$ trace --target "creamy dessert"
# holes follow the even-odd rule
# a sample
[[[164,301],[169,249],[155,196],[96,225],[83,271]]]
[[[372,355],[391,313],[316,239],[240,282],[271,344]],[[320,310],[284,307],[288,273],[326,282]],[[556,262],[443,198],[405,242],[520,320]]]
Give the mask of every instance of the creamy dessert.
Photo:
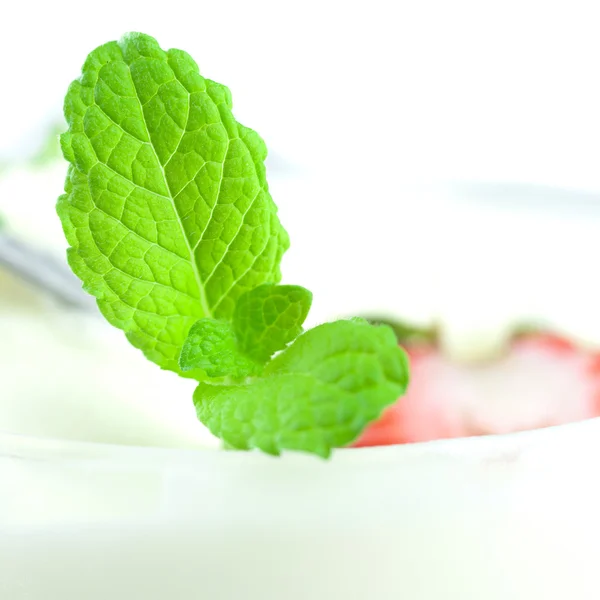
[[[0,596],[16,600],[132,600],[189,600],[191,594],[221,600],[389,599],[434,600],[527,600],[531,598],[595,600],[600,594],[594,574],[597,551],[597,420],[511,435],[482,435],[550,425],[594,415],[595,357],[581,345],[547,333],[485,338],[485,347],[448,337],[449,317],[438,338],[415,339],[355,319],[325,330],[340,335],[298,334],[310,297],[304,289],[266,281],[236,297],[228,293],[232,277],[245,276],[228,252],[271,240],[261,219],[267,215],[279,242],[284,240],[260,177],[263,147],[251,133],[232,119],[228,91],[198,76],[195,65],[183,52],[163,52],[150,37],[134,35],[93,52],[67,101],[72,129],[63,146],[72,165],[62,208],[74,267],[105,314],[151,361],[100,319],[38,306],[30,310],[21,293],[7,304],[3,326],[3,378],[0,437]],[[337,279],[325,262],[319,264],[329,314],[368,314],[369,304],[354,311],[355,294],[376,278],[399,282],[395,294],[383,294],[396,312],[410,315],[429,298],[451,306],[460,293],[477,307],[483,274],[467,275],[459,286],[453,264],[468,267],[468,261],[439,260],[446,275],[436,294],[425,288],[431,275],[418,255],[420,233],[400,252],[397,238],[378,271],[365,256],[381,236],[379,228],[345,268],[353,287]],[[228,219],[253,191],[265,201],[264,211],[252,215],[246,239],[237,239]],[[194,400],[200,416],[229,447],[288,453],[280,460],[255,452],[202,451],[205,430],[195,417],[191,398],[197,386]],[[342,235],[335,223],[314,228],[315,207],[304,224],[313,238]],[[226,137],[232,145],[204,165],[191,149],[212,152]],[[195,194],[218,200],[222,188],[228,193],[207,212]],[[198,170],[207,178],[182,186],[176,180]],[[183,242],[187,234],[202,251],[191,256]],[[330,462],[288,451],[297,449],[325,457],[334,448]],[[171,154],[174,133],[187,152]],[[388,446],[358,449],[338,448],[357,443]],[[220,276],[206,276],[204,259],[217,270]],[[260,272],[276,273],[276,260]],[[238,141],[250,135],[246,153]],[[201,224],[211,235],[193,234]],[[360,227],[346,234],[360,240]],[[346,214],[338,228],[348,231]],[[154,290],[169,287],[166,298]]]

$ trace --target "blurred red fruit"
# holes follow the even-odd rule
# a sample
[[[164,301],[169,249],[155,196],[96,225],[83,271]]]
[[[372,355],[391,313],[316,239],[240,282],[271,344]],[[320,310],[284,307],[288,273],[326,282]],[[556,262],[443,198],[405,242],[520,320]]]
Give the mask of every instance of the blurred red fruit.
[[[545,333],[532,333],[515,337],[505,355],[488,362],[467,365],[454,362],[442,354],[434,342],[405,343],[411,366],[411,382],[405,396],[387,410],[379,420],[368,427],[354,445],[355,447],[397,444],[490,434],[498,434],[540,428],[600,416],[600,355],[556,335]]]

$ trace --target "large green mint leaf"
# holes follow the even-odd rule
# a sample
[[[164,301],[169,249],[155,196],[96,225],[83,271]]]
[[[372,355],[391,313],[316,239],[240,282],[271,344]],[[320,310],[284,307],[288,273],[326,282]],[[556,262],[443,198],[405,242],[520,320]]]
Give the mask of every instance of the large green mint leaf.
[[[152,37],[132,33],[118,42],[107,43],[93,51],[84,64],[81,78],[72,83],[65,100],[65,115],[70,129],[61,138],[63,154],[71,164],[58,211],[70,246],[69,261],[87,291],[95,296],[104,315],[114,325],[125,331],[130,341],[161,367],[179,372],[178,357],[191,325],[201,318],[231,319],[238,297],[258,285],[280,280],[279,262],[288,245],[287,235],[279,222],[265,179],[266,146],[256,133],[234,121],[228,88],[202,77],[194,60],[181,50],[163,51]]]
[[[332,448],[345,446],[357,438],[368,424],[379,417],[384,409],[396,401],[404,392],[408,383],[408,363],[405,353],[398,345],[393,331],[386,326],[374,327],[359,319],[325,324],[306,332],[267,366],[263,377],[245,384],[222,386],[200,383],[194,395],[194,401],[199,419],[216,435],[234,448],[243,449],[257,448],[276,456],[284,449],[310,452],[323,457],[329,456]]]
[[[266,363],[274,353],[285,348],[287,344],[295,339],[302,331],[302,326],[308,314],[312,301],[312,292],[300,286],[265,284],[254,289],[240,297],[235,310],[233,324],[241,350],[258,362]]]
[[[256,374],[262,370],[261,366],[239,351],[236,338],[230,323],[206,318],[198,321],[191,328],[183,347],[179,361],[182,371],[189,371],[195,369],[202,369],[209,377],[223,377],[227,376],[238,379]]]

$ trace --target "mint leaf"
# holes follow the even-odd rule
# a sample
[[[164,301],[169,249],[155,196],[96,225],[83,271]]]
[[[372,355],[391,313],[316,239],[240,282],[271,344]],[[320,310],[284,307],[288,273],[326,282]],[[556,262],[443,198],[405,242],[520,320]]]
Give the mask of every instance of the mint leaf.
[[[212,319],[201,319],[192,326],[183,347],[179,362],[181,370],[185,372],[195,369],[201,369],[210,377],[222,377],[229,376],[236,379],[243,378],[260,372],[261,366],[242,354],[238,349],[237,342],[232,327],[229,323]]]
[[[61,138],[62,153],[71,164],[57,210],[70,246],[68,261],[109,322],[126,332],[128,339],[160,367],[181,373],[177,361],[191,325],[202,318],[231,319],[239,296],[263,283],[280,281],[279,261],[290,242],[280,222],[265,179],[266,146],[257,133],[237,123],[231,112],[231,97],[228,88],[202,77],[194,60],[182,50],[163,51],[151,36],[135,33],[97,48],[87,58],[80,78],[72,83],[65,100],[65,116],[70,128]],[[206,376],[201,372],[190,372],[195,378]]]
[[[308,314],[312,301],[312,293],[301,286],[265,284],[254,289],[239,298],[233,318],[234,328],[241,350],[258,362],[266,363],[275,352],[283,349],[302,332],[302,326]]]
[[[356,439],[367,424],[379,417],[384,409],[396,401],[404,392],[408,383],[408,367],[406,355],[398,345],[393,331],[385,326],[373,327],[361,319],[324,324],[306,332],[268,365],[262,377],[248,383],[224,386],[200,383],[194,395],[194,401],[199,419],[216,435],[235,448],[242,449],[256,448],[277,456],[283,449],[306,451],[328,458],[332,448],[346,445]]]
[[[199,369],[210,377],[230,377],[236,379],[258,374],[274,353],[282,349],[302,332],[302,326],[311,304],[312,294],[307,290],[299,286],[280,286],[266,283],[241,296],[236,306],[232,323],[207,318],[201,319],[192,326],[184,343],[179,361],[179,366],[183,372]]]

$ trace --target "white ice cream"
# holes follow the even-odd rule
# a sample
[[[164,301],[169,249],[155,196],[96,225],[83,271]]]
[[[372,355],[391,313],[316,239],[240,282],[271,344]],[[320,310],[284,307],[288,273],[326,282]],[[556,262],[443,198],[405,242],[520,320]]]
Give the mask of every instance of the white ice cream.
[[[171,447],[197,447],[212,443],[212,439],[196,419],[192,401],[194,383],[158,369],[127,343],[123,335],[109,327],[100,318],[74,313],[65,313],[49,305],[38,307],[26,306],[27,295],[20,304],[6,305],[7,286],[17,288],[18,284],[3,275],[0,284],[4,297],[0,314],[0,431],[56,438]],[[16,288],[12,299],[17,300]]]

